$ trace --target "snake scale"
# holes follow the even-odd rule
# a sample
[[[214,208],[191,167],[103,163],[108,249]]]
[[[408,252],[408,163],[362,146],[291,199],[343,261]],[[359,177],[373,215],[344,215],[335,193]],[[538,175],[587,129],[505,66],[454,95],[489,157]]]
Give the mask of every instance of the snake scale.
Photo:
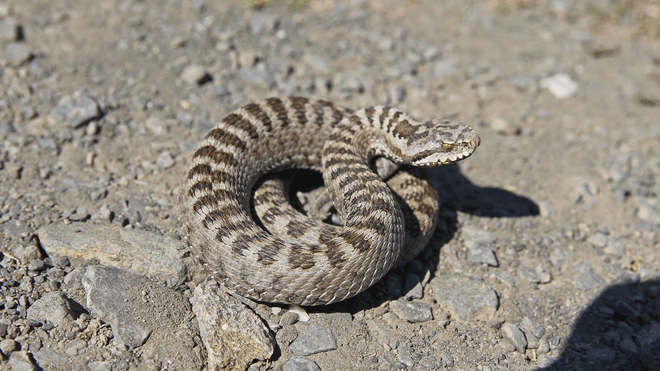
[[[358,294],[376,282],[392,268],[409,262],[431,238],[437,218],[438,204],[436,191],[421,168],[454,162],[470,156],[480,143],[479,136],[466,124],[444,120],[416,121],[394,108],[379,106],[353,111],[325,101],[299,97],[270,98],[249,104],[227,115],[203,139],[195,152],[185,173],[179,199],[184,238],[198,259],[233,292],[258,301],[304,305],[323,305],[338,302]],[[288,203],[283,182],[276,179],[262,180],[267,174],[288,169],[310,169],[322,172],[324,181],[343,224],[339,226],[323,223],[297,211]],[[404,166],[385,183],[374,170],[374,159],[383,157]],[[259,220],[252,217],[252,206]]]

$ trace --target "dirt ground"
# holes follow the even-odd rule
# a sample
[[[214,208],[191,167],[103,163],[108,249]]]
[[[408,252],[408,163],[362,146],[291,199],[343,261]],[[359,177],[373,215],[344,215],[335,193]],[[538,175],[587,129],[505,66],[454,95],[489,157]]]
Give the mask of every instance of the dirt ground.
[[[537,2],[518,8],[487,1],[311,1],[295,6],[275,0],[257,9],[242,2],[191,0],[106,0],[86,2],[10,0],[0,3],[0,340],[1,369],[142,370],[207,368],[208,353],[188,301],[206,277],[180,245],[177,194],[184,167],[199,140],[220,119],[243,104],[276,95],[299,95],[327,99],[354,109],[384,104],[394,105],[419,119],[447,118],[471,124],[481,136],[481,147],[466,161],[432,170],[444,203],[436,238],[410,266],[387,276],[367,292],[345,302],[323,308],[308,308],[309,321],[287,322],[288,307],[257,304],[254,310],[263,318],[276,342],[273,356],[255,362],[250,369],[297,370],[660,370],[660,38],[636,34],[634,24],[625,20],[600,24],[597,15],[617,2]],[[136,321],[157,323],[144,336],[127,339],[122,329],[130,314],[95,305],[90,287],[102,281],[104,265],[115,265],[134,273],[112,273],[117,286],[102,292],[128,292],[137,285],[151,288],[121,298],[127,303],[147,303],[150,292],[165,304],[155,311],[178,311],[175,316],[137,316]],[[139,263],[143,257],[163,246],[172,246],[181,274]],[[312,330],[327,334],[333,346],[310,353],[300,351],[300,343],[313,346]],[[50,243],[72,227],[82,236],[64,240],[59,254]],[[103,255],[115,243],[119,252]],[[44,315],[43,303],[56,304]],[[164,334],[177,326],[177,337]]]

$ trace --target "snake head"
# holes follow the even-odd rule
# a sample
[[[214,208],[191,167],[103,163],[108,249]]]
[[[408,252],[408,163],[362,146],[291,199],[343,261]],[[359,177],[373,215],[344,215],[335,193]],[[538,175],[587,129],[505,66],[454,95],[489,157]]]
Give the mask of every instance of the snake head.
[[[439,120],[435,119],[428,121],[421,125],[417,126],[416,130],[408,138],[407,154],[411,165],[423,167],[437,166],[454,162],[465,158],[471,155],[476,149],[480,143],[480,138],[476,132],[469,126],[461,122],[455,122],[447,120]]]

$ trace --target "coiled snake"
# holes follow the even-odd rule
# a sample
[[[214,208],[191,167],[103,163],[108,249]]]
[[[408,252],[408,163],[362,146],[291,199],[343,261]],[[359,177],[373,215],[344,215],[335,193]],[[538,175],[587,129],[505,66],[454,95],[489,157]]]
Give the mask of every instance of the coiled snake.
[[[182,183],[179,202],[185,239],[200,261],[233,292],[259,301],[306,305],[322,305],[337,302],[356,295],[376,282],[392,268],[409,262],[428,242],[435,228],[438,208],[437,193],[419,167],[437,166],[457,161],[470,156],[480,143],[479,136],[466,124],[441,120],[431,120],[420,124],[395,108],[377,106],[353,112],[325,101],[296,97],[268,99],[246,105],[225,117],[204,138],[193,156]],[[286,169],[311,169],[320,171],[344,226],[323,223],[298,212],[287,202],[281,180],[265,181],[253,195],[253,189],[264,175]],[[384,157],[403,166],[386,184],[373,170],[374,158]],[[251,215],[251,200],[260,219],[255,221]]]

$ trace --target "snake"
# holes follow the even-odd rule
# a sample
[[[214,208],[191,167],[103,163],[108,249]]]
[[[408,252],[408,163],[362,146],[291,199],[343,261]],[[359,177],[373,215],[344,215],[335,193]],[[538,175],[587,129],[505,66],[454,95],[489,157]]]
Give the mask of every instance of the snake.
[[[357,295],[379,281],[387,272],[412,260],[426,245],[434,232],[439,207],[436,189],[425,168],[456,162],[471,155],[480,143],[480,137],[471,127],[461,122],[437,119],[419,122],[394,107],[378,106],[353,110],[323,100],[300,97],[273,97],[248,104],[228,114],[205,135],[191,157],[185,170],[179,194],[179,208],[183,237],[198,261],[231,292],[259,302],[312,306],[332,304]],[[306,168],[320,173],[340,220],[339,225],[324,222],[303,213],[291,205],[285,181],[272,174]],[[378,170],[378,162],[383,159],[399,168],[391,175]]]

